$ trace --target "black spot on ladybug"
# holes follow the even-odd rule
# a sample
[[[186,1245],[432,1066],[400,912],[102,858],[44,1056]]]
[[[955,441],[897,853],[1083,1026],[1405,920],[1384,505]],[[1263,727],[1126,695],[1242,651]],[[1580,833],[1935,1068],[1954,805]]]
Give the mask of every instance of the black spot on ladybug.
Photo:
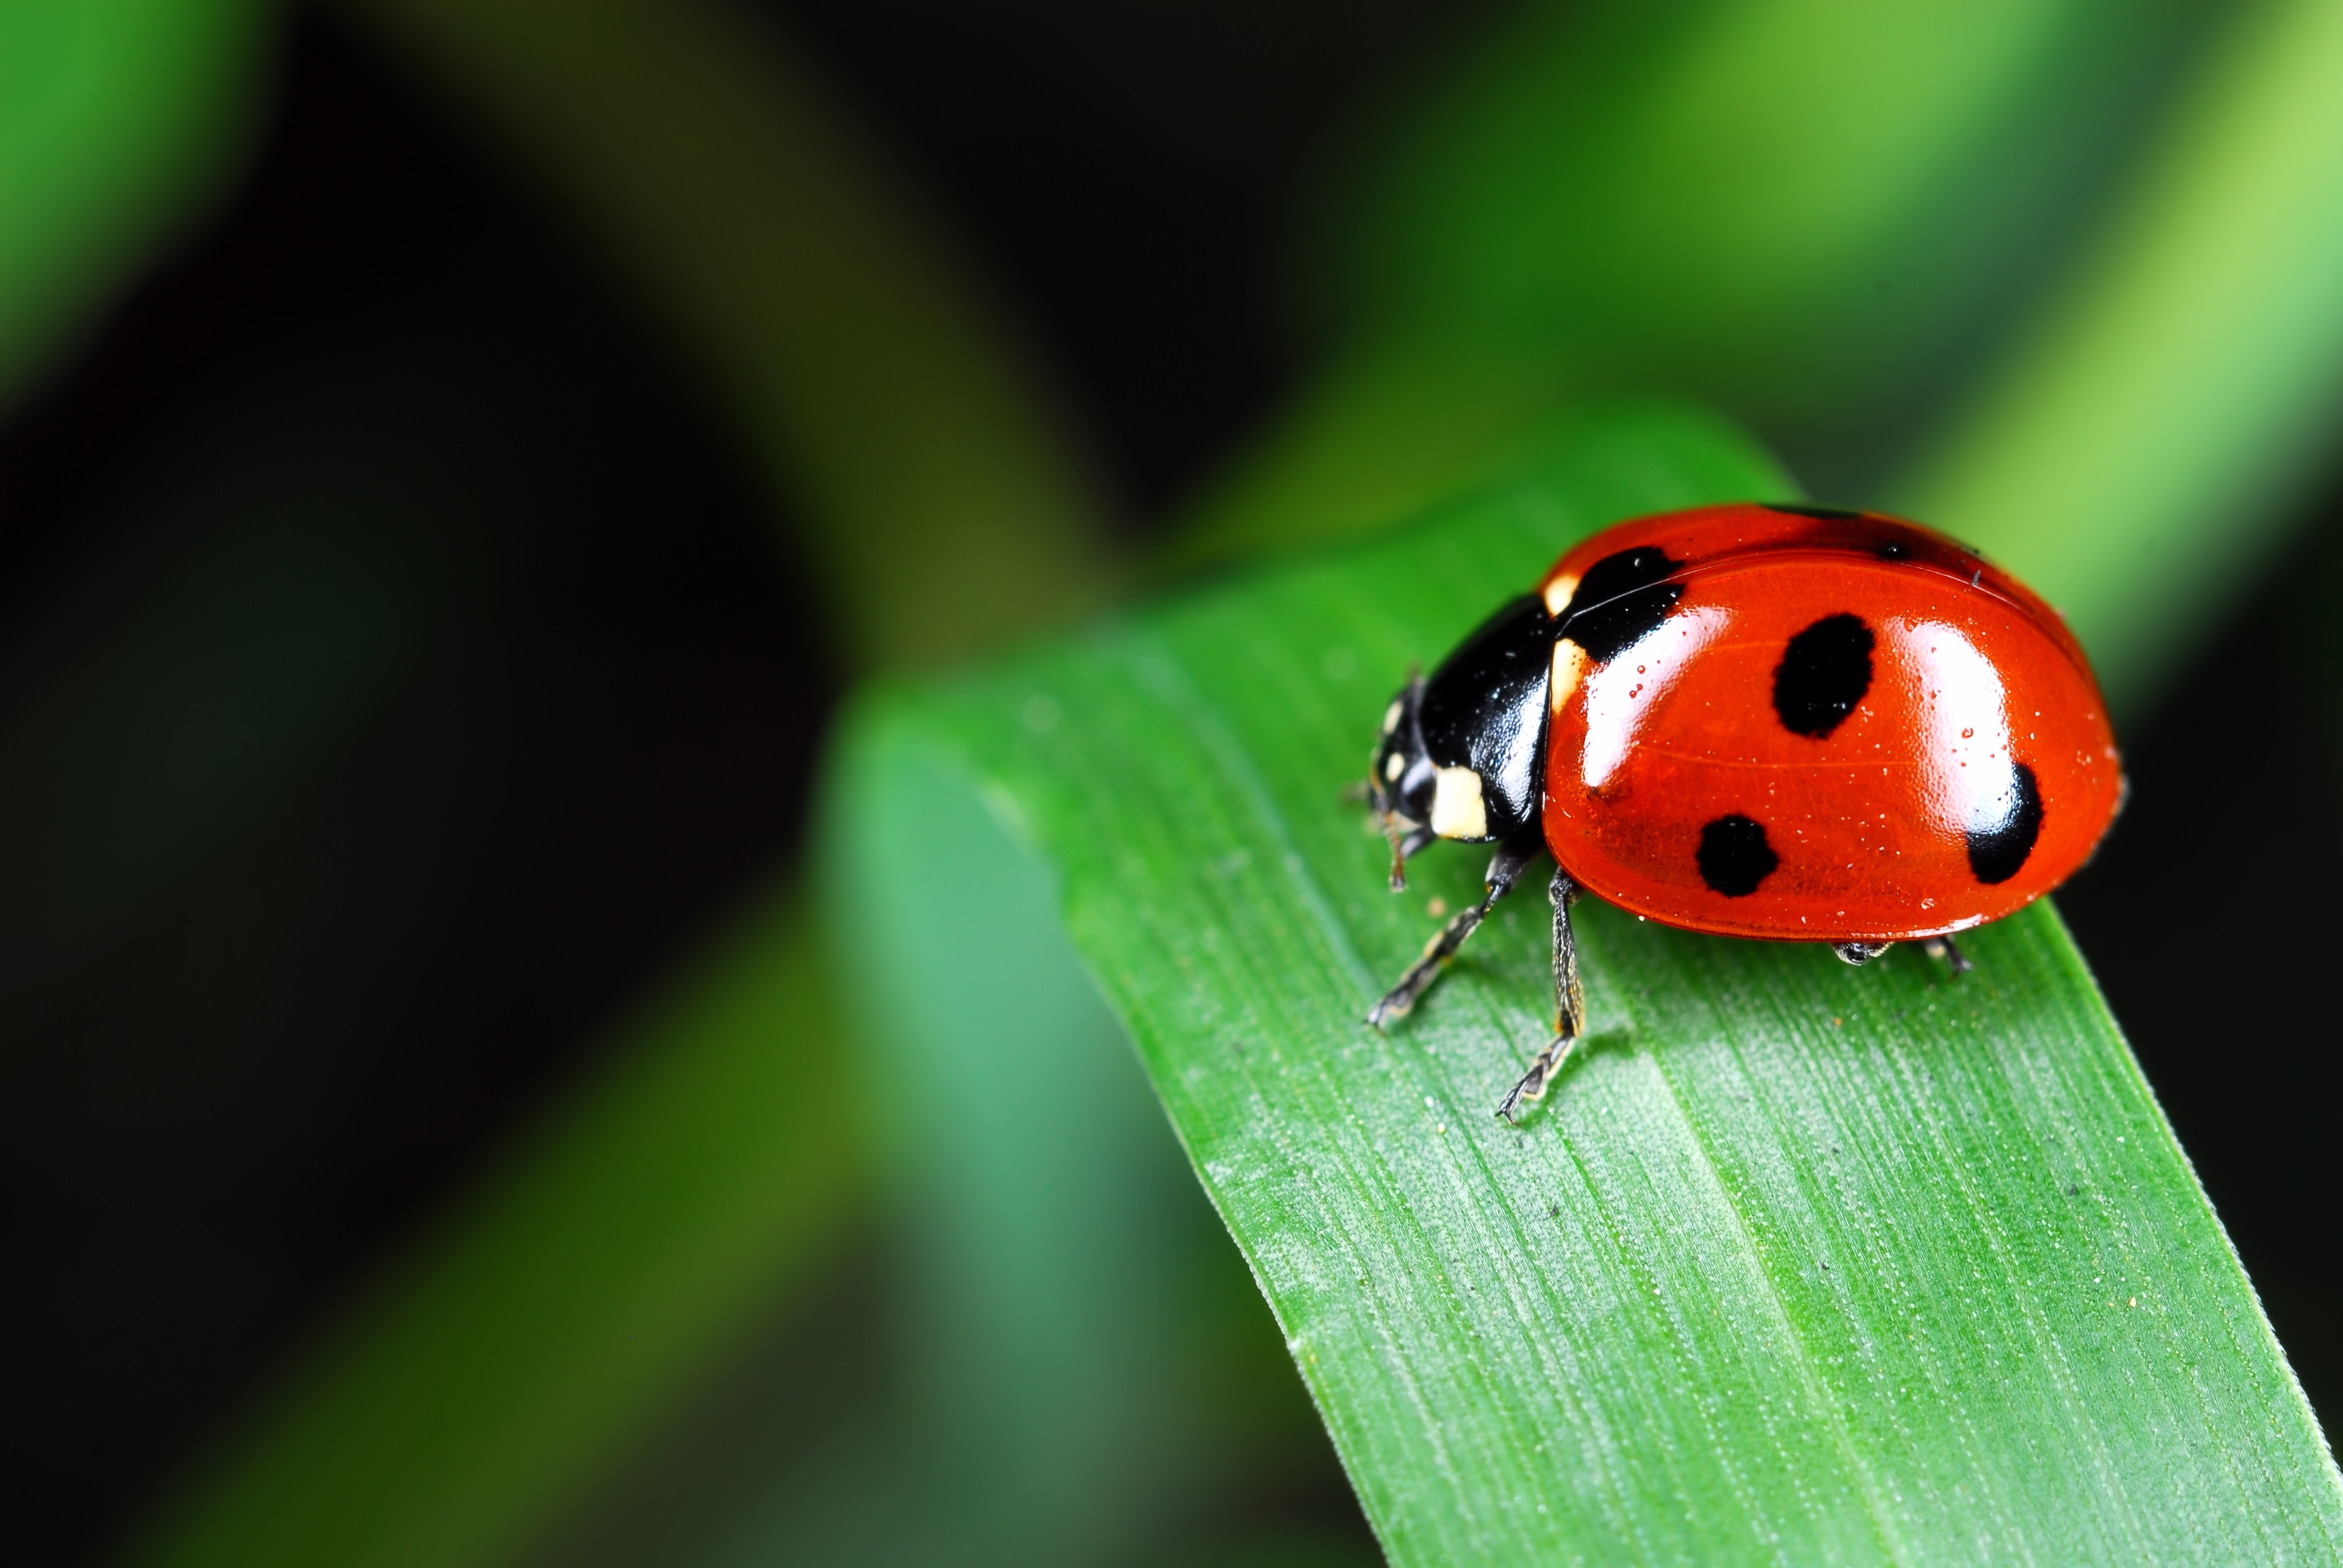
[[[2044,814],[2036,777],[2028,765],[2014,763],[2010,789],[1999,803],[2002,809],[1996,820],[1969,828],[1966,836],[1967,855],[1974,874],[1981,884],[1995,885],[2009,880],[2023,868],[2037,840]]]
[[[1775,674],[1772,701],[1783,724],[1795,734],[1816,739],[1826,737],[1848,716],[1868,690],[1873,678],[1874,632],[1854,614],[1842,613],[1824,618],[1791,638]]]
[[[1770,846],[1763,825],[1748,817],[1735,812],[1704,824],[1695,859],[1704,884],[1727,898],[1751,895],[1779,865],[1779,858]]]
[[[1823,521],[1854,520],[1865,515],[1856,510],[1823,507],[1784,504],[1766,504],[1766,508],[1780,514],[1797,516]]]
[[[1891,561],[1899,561],[1911,558],[1912,552],[1909,546],[1899,540],[1888,540],[1876,547],[1875,554],[1881,558]]]
[[[1684,595],[1683,585],[1664,580],[1684,564],[1648,545],[1612,555],[1596,561],[1584,575],[1563,618],[1560,634],[1577,643],[1595,664],[1606,661],[1657,627]]]

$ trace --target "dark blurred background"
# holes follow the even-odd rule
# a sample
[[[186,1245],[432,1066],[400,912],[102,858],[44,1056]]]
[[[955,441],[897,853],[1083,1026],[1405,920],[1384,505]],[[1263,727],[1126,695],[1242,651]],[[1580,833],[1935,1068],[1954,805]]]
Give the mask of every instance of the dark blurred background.
[[[838,680],[723,440],[615,300],[528,202],[478,166],[334,23],[306,15],[293,30],[267,140],[233,205],[137,294],[0,443],[11,757],[6,968],[9,1338],[38,1352],[10,1358],[9,1519],[24,1562],[92,1561],[196,1441],[250,1402],[387,1244],[460,1189],[500,1136],[607,1031],[608,1018],[797,844],[814,743]]]
[[[842,678],[720,418],[591,254],[337,16],[304,11],[291,25],[266,136],[239,190],[0,437],[1,724],[11,767],[5,980],[7,1319],[7,1555],[25,1563],[97,1561],[192,1453],[283,1374],[390,1246],[460,1193],[500,1141],[607,1039],[621,1011],[798,851],[816,744]],[[1348,19],[1384,32],[1322,55],[1298,44],[1267,65],[1224,147],[1176,146],[1086,91],[1011,24],[941,6],[834,5],[791,14],[829,70],[984,257],[1061,373],[1132,529],[1159,514],[1263,410],[1287,372],[1270,266],[1277,197],[1317,118],[1393,50],[1452,23],[1419,14]],[[1351,1506],[1328,1453],[1303,1511]]]
[[[773,500],[720,407],[614,271],[514,166],[338,13],[300,11],[287,27],[260,139],[232,192],[16,409],[0,441],[0,1011],[5,1370],[7,1558],[52,1565],[106,1559],[211,1444],[261,1405],[400,1249],[458,1201],[505,1141],[578,1076],[639,1000],[798,857],[822,726],[851,672],[818,629],[820,589],[772,524]],[[1295,387],[1312,344],[1292,297],[1290,208],[1333,126],[1458,45],[1494,6],[1139,7],[1090,21],[1049,7],[818,2],[773,13],[1003,300],[1084,442],[1125,548],[1141,551]],[[2328,1126],[2338,1085],[2324,894],[2343,883],[2343,845],[2326,831],[2343,777],[2343,633],[2331,496],[2298,508],[2294,540],[2127,732],[2133,803],[2099,859],[2060,899],[2319,1409],[2343,1412],[2343,1316],[2327,1228],[2343,1185]],[[1337,1561],[1373,1560],[1344,1483],[1303,1413],[1292,1463],[1230,1517]],[[850,1357],[885,1267],[867,1241],[837,1249],[790,1329]],[[854,1392],[800,1356],[744,1380],[776,1399],[845,1410]],[[1293,1384],[1256,1305],[1263,1377]]]

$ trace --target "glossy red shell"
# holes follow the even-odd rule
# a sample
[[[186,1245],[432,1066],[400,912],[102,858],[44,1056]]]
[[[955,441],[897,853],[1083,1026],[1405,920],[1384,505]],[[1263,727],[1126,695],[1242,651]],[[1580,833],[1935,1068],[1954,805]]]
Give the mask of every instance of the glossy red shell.
[[[1557,642],[1542,826],[1555,859],[1587,890],[1628,910],[1673,926],[1743,937],[1882,942],[1952,932],[2007,915],[2050,890],[2084,862],[2114,817],[2122,789],[2119,760],[2100,693],[2082,651],[2056,613],[2023,586],[1942,536],[1883,516],[1814,517],[1741,504],[1641,518],[1601,533],[1569,551],[1539,585],[1550,606],[1562,606],[1594,563],[1641,546],[1664,550],[1682,596],[1658,623],[1605,663],[1591,664],[1567,638]],[[1775,709],[1775,686],[1791,638],[1829,617],[1856,616],[1873,635],[1869,688],[1826,735],[1797,733]],[[1720,892],[1702,869],[1704,830],[1729,817],[1758,823],[1776,864],[1747,892]],[[1972,859],[1972,834],[2008,819],[2016,764],[2029,771],[2040,814],[2030,849],[2006,879],[1986,881]]]

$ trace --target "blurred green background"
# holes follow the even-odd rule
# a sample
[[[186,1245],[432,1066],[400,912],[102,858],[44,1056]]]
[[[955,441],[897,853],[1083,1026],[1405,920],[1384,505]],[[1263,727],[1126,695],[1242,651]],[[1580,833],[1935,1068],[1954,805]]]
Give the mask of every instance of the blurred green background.
[[[1027,861],[948,869],[998,901],[872,931],[880,889],[920,886],[930,848],[854,838],[857,802],[819,804],[824,727],[857,679],[960,658],[1131,595],[1381,526],[1626,399],[1701,401],[1754,429],[1820,499],[1910,509],[2005,557],[2071,614],[2117,701],[2136,793],[2116,837],[2060,899],[2320,1410],[2343,1412],[2332,1119],[2338,1073],[2324,896],[2343,882],[2343,540],[2333,528],[2343,317],[2343,25],[2310,4],[1498,4],[990,0],[368,0],[294,8],[246,0],[5,0],[0,15],[0,1150],[11,1561],[1364,1563],[1376,1553],[1269,1318],[1069,949],[1038,941],[1051,894]],[[972,1074],[916,1046],[949,1032],[998,1069]]]

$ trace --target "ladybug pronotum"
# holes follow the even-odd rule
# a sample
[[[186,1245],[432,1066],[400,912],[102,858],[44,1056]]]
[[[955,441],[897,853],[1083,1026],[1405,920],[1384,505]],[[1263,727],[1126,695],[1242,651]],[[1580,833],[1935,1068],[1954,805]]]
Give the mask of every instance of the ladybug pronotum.
[[[1568,906],[1582,891],[1666,926],[1737,937],[1830,943],[1847,963],[1863,964],[1898,940],[1917,940],[1963,971],[1953,934],[2002,918],[2050,891],[2087,859],[2117,812],[2125,787],[2103,699],[2083,652],[2055,611],[2019,583],[1940,534],[1884,515],[1741,503],[1620,523],[1569,550],[1532,592],[1500,608],[1427,678],[1412,678],[1389,706],[1371,763],[1369,796],[1393,846],[1392,887],[1403,889],[1406,859],[1439,839],[1496,844],[1481,901],[1456,913],[1367,1018],[1375,1026],[1405,1013],[1542,849],[1553,855],[1554,1035],[1497,1109],[1501,1118],[1540,1098],[1581,1035],[1584,1012]]]

